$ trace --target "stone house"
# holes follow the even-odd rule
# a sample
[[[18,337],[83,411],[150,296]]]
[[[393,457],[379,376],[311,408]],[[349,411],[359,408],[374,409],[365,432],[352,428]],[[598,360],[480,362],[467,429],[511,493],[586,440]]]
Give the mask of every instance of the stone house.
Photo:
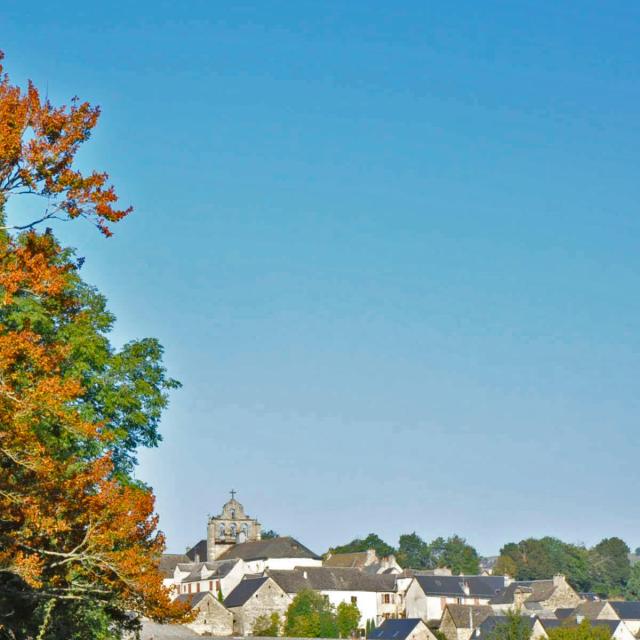
[[[292,571],[269,571],[267,574],[280,585],[283,590],[292,598],[302,590],[311,589],[324,595],[331,604],[337,607],[341,603],[356,604],[361,614],[360,629],[364,630],[367,620],[374,620],[377,625],[386,619],[397,618],[400,614],[395,586],[395,577],[391,574],[370,574],[354,568],[312,567],[299,567]]]
[[[493,615],[488,617],[476,628],[471,636],[471,640],[482,640],[492,633],[496,626],[504,623],[508,620],[506,616],[500,615]],[[531,640],[545,640],[549,637],[540,619],[535,616],[523,616],[529,625],[531,632]]]
[[[469,605],[447,604],[444,610],[440,624],[439,630],[446,636],[447,640],[469,640],[475,629],[490,616],[494,613],[490,605]]]
[[[563,575],[555,575],[552,580],[514,581],[490,602],[495,611],[504,612],[511,609],[517,609],[548,618],[555,618],[555,610],[557,609],[577,607],[582,601],[579,595],[569,584]]]
[[[219,602],[218,598],[211,591],[192,594],[181,594],[175,600],[189,603],[196,615],[195,619],[192,622],[185,625],[200,635],[229,636],[233,633],[233,614]]]
[[[179,564],[175,568],[173,581],[175,594],[186,595],[204,592],[212,592],[216,597],[220,591],[224,597],[236,587],[247,573],[244,561],[237,560],[225,560],[210,562]]]
[[[567,610],[556,610],[556,616],[560,618],[585,618],[591,621],[596,620],[620,620],[619,616],[609,602],[605,600],[587,601],[581,603],[567,614]]]
[[[436,640],[435,636],[423,621],[419,619],[387,619],[367,636],[368,640]]]
[[[429,624],[439,624],[445,608],[448,604],[481,605],[486,605],[504,589],[504,576],[452,576],[418,575],[413,578],[404,595],[404,610],[407,618],[420,618]]]
[[[255,620],[261,616],[269,616],[273,613],[278,613],[283,620],[292,598],[269,576],[261,577],[246,577],[238,585],[224,600],[224,605],[233,615],[233,634],[243,636],[252,635]]]

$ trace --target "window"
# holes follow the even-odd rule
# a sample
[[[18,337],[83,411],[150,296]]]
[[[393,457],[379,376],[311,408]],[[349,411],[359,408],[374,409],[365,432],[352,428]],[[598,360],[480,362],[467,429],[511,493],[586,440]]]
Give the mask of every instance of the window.
[[[383,595],[383,602],[384,604],[388,604],[391,602],[390,595],[391,594],[386,593],[384,594]]]
[[[232,523],[231,527],[230,528],[230,534],[233,538],[234,537],[237,535],[237,527],[235,523]]]
[[[197,586],[197,592],[200,592],[200,585],[201,587],[200,583],[197,583],[196,588]]]
[[[357,604],[357,597],[355,596],[351,596],[351,603],[353,604]]]
[[[213,581],[209,581],[209,591],[213,591]]]
[[[231,512],[231,518],[234,519],[235,519],[236,515],[236,513],[235,509],[232,509]]]
[[[188,592],[190,595],[191,591],[191,584],[189,584],[188,587]]]

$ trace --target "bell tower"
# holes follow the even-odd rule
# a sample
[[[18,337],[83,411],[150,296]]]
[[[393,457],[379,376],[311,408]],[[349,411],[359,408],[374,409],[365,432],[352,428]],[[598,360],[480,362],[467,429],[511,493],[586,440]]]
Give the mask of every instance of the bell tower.
[[[219,515],[209,518],[207,528],[207,561],[211,562],[217,559],[227,550],[240,543],[261,540],[261,526],[257,519],[251,517],[246,514],[243,505],[235,498],[236,490],[230,490],[231,499],[223,505],[222,511]]]

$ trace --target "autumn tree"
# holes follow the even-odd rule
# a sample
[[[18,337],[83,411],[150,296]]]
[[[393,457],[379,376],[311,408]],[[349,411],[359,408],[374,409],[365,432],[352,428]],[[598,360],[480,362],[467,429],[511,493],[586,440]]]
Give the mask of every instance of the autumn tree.
[[[31,82],[25,91],[12,85],[0,67],[0,513],[0,632],[10,638],[115,638],[136,627],[138,614],[162,620],[180,617],[185,611],[170,603],[157,563],[165,542],[157,527],[153,493],[132,477],[138,446],[156,446],[160,439],[157,427],[169,390],[177,385],[164,370],[161,345],[150,339],[133,341],[116,351],[107,339],[114,321],[102,296],[80,278],[81,263],[71,250],[62,248],[49,229],[42,230],[41,223],[61,219],[85,219],[110,236],[109,224],[119,221],[131,211],[117,208],[117,197],[105,173],[93,172],[85,176],[73,166],[76,153],[97,123],[99,109],[74,100],[70,107],[55,107],[42,99]],[[36,198],[43,210],[32,219],[10,224],[6,214],[17,196]]]

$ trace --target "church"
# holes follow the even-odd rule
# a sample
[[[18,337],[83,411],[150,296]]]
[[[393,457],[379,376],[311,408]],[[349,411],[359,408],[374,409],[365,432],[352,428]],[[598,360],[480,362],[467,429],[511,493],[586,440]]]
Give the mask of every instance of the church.
[[[209,518],[207,526],[206,553],[206,560],[211,562],[216,560],[235,545],[247,542],[261,541],[261,526],[257,519],[253,518],[246,514],[243,506],[235,497],[236,491],[232,489],[230,500],[224,504],[220,514]]]

